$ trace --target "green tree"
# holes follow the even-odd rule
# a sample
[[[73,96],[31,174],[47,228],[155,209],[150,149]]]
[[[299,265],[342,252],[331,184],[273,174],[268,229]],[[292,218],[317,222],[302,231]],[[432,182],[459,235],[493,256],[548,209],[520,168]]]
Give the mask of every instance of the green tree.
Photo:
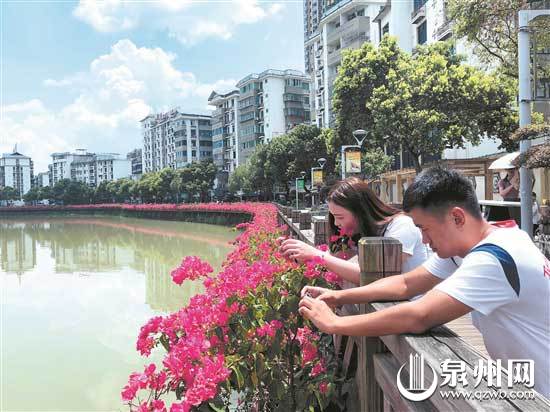
[[[515,0],[448,0],[448,12],[449,18],[453,23],[453,33],[457,38],[464,37],[475,46],[474,51],[481,62],[490,65],[498,64],[504,75],[514,78],[518,78],[518,70],[517,66],[518,58],[518,11],[528,9],[532,6],[536,7],[545,3],[541,1]],[[550,43],[550,21],[546,19],[537,19],[532,25],[535,42],[539,47],[548,47]]]
[[[461,63],[462,59],[454,54],[450,44],[438,42],[428,46],[420,46],[413,56],[401,54],[397,68],[389,71],[387,82],[374,90],[371,99],[366,102],[367,109],[371,111],[374,121],[372,132],[375,138],[380,144],[385,143],[393,147],[401,147],[412,155],[416,170],[420,172],[424,156],[440,155],[446,147],[464,147],[465,142],[479,144],[481,137],[485,135],[495,138],[506,139],[517,126],[517,112],[510,107],[515,95],[510,81],[506,81],[501,76],[488,74],[481,70]]]
[[[393,156],[387,156],[381,148],[374,148],[362,154],[362,168],[364,177],[368,179],[374,179],[383,173],[387,172],[390,168],[393,161]]]
[[[184,186],[185,192],[187,192],[190,198],[196,197],[201,201],[209,201],[209,192],[212,190],[217,171],[217,168],[211,160],[203,160],[203,161],[192,163],[186,167],[188,175],[184,175]]]
[[[345,52],[335,85],[335,105],[337,120],[337,132],[332,142],[334,151],[343,143],[353,143],[352,130],[359,126],[369,132],[365,145],[366,150],[385,145],[396,150],[404,149],[412,155],[417,170],[421,170],[423,158],[429,155],[440,155],[446,147],[463,147],[466,141],[476,145],[484,134],[504,141],[517,126],[517,113],[512,106],[515,94],[513,82],[495,74],[489,74],[478,69],[462,64],[463,58],[455,54],[450,44],[440,42],[418,48],[413,56],[403,52],[398,47],[394,38],[385,35],[378,49],[366,44],[361,49]]]
[[[372,97],[374,90],[387,84],[389,73],[397,70],[399,63],[405,56],[405,52],[400,50],[395,39],[385,36],[378,47],[374,47],[371,43],[367,42],[357,50],[342,50],[342,61],[338,70],[338,75],[335,81],[332,101],[334,114],[336,118],[336,132],[330,137],[331,151],[334,155],[339,155],[339,150],[342,145],[356,144],[352,134],[353,130],[362,129],[369,130],[374,121],[373,112],[365,105]],[[369,147],[371,143],[368,138],[365,142],[365,147]]]
[[[122,178],[117,181],[118,184],[116,196],[117,196],[117,201],[121,202],[130,201],[132,197],[133,187],[136,183],[134,181],[128,178]]]
[[[113,198],[113,194],[111,191],[110,181],[103,181],[95,188],[93,196],[94,203],[112,203],[114,199]]]
[[[42,187],[40,191],[39,200],[46,200],[50,201],[53,197],[52,191],[52,187],[50,186],[44,186],[46,187]]]
[[[10,186],[6,186],[2,188],[0,188],[0,200],[5,201],[14,200],[18,199],[18,194],[16,190],[12,187]]]
[[[78,181],[70,181],[65,187],[62,197],[63,203],[67,205],[72,204],[88,204],[92,196],[92,191],[85,183]]]
[[[286,134],[273,139],[266,147],[267,155],[265,166],[265,171],[278,186],[284,187],[288,195],[290,188],[288,183],[300,175],[302,171],[306,172],[306,176],[310,176],[310,171],[312,167],[318,167],[317,159],[322,158],[329,159],[332,161],[325,166],[329,171],[333,166],[332,157],[329,156],[327,144],[327,133],[322,133],[320,129],[315,126],[307,125],[301,125],[296,127]]]
[[[39,200],[41,200],[40,196],[41,194],[41,188],[39,187],[33,187],[23,196],[23,200],[26,202],[33,202]]]
[[[172,201],[173,193],[170,185],[176,174],[174,169],[170,168],[163,168],[158,173],[158,178],[155,182],[154,189],[156,193],[156,197],[161,201],[165,201],[167,202]]]
[[[254,189],[265,199],[271,199],[273,187],[275,182],[273,175],[269,171],[267,166],[268,148],[269,144],[261,144],[256,146],[255,150],[249,159],[247,170],[249,174],[249,179]],[[281,137],[280,135],[277,139]]]
[[[228,190],[234,194],[240,190],[245,194],[249,194],[253,192],[253,187],[254,187],[252,183],[249,168],[247,163],[238,166],[230,176],[229,175]]]
[[[144,174],[136,186],[136,190],[143,202],[148,203],[157,201],[157,197],[158,195],[157,190],[160,185],[160,180],[158,172],[150,172]]]

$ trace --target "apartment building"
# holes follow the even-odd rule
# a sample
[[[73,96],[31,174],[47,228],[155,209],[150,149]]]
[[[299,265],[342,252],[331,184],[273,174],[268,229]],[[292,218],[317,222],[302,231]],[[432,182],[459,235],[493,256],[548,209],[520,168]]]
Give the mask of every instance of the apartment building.
[[[311,0],[304,0],[304,12],[308,14],[304,16],[304,39],[305,69],[311,80],[311,93],[312,121],[320,127],[330,127],[334,125],[334,117],[332,111],[332,104],[333,84],[336,77],[341,60],[341,52],[345,49],[358,49],[363,43],[373,41],[373,33],[375,29],[373,21],[385,4],[386,0],[324,0],[322,4]],[[319,21],[315,28],[315,17],[320,14]]]
[[[49,173],[50,172],[42,172],[37,174],[34,178],[33,183],[33,187],[43,187],[50,186]]]
[[[234,90],[225,94],[219,94],[213,90],[208,100],[209,105],[216,107],[212,113],[212,127],[213,159],[214,163],[220,171],[232,173],[239,164],[239,117],[240,113],[239,108],[239,90]]]
[[[126,157],[131,163],[131,173],[132,179],[136,180],[140,179],[143,173],[143,163],[142,159],[143,155],[142,149],[135,149],[128,153]]]
[[[277,136],[284,134],[299,124],[310,123],[310,78],[299,71],[293,70],[276,70],[270,69],[258,74],[250,74],[238,82],[236,86],[239,90],[238,110],[239,108],[238,127],[239,131],[238,135],[239,145],[238,156],[240,162],[246,162],[253,152],[256,145],[261,142],[267,143]]]
[[[143,173],[157,171],[167,167],[176,169],[181,168],[193,162],[197,162],[206,159],[212,159],[212,133],[211,116],[196,114],[183,113],[174,108],[170,112],[149,115],[141,120],[143,140]]]
[[[67,179],[76,180],[84,183],[91,187],[95,187],[104,181],[110,181],[131,176],[131,163],[128,159],[121,158],[119,154],[115,153],[93,153],[89,152],[85,149],[78,149],[74,152],[52,153],[52,163],[49,167],[50,173],[50,184],[55,185],[60,179]]]
[[[16,145],[12,153],[4,153],[0,158],[0,188],[7,187],[13,187],[20,198],[31,189],[31,183],[33,179],[33,163],[31,158],[18,152]]]

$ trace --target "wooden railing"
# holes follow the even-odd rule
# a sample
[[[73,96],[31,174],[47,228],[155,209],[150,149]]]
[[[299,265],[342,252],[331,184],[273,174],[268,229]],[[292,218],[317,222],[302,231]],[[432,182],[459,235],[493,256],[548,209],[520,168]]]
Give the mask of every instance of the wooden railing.
[[[421,334],[406,334],[377,337],[334,337],[335,350],[342,356],[344,373],[355,369],[355,395],[348,403],[348,410],[361,412],[394,411],[550,411],[550,400],[522,384],[514,384],[514,393],[523,392],[523,399],[512,399],[496,387],[489,385],[486,374],[476,387],[476,374],[479,362],[487,362],[486,357],[445,326],[439,326]],[[397,240],[389,238],[362,238],[358,245],[359,262],[361,269],[361,286],[381,278],[401,273],[401,245]],[[285,206],[279,206],[279,223],[288,225],[288,231],[297,238],[312,245],[327,243],[330,233],[327,217],[306,216],[309,212],[296,210]],[[410,401],[401,394],[397,386],[398,374],[401,368],[400,379],[404,386],[409,382],[409,357],[416,354],[422,357],[426,371],[432,370],[424,376],[424,387],[428,388],[435,378],[439,380],[434,395],[423,401]],[[443,366],[444,361],[463,366],[467,377],[467,386],[458,380],[455,387],[442,386]],[[403,302],[373,302],[359,305],[344,305],[339,315],[369,313],[385,309]],[[502,383],[507,382],[507,374],[503,370]],[[446,393],[454,392],[455,396],[442,397]]]

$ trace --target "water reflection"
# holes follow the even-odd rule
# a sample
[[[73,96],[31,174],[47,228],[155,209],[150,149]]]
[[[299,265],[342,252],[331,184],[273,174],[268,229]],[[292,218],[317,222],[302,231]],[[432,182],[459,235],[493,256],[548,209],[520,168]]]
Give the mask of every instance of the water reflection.
[[[156,221],[111,217],[80,217],[32,219],[21,221],[0,220],[0,262],[2,271],[18,275],[20,283],[24,273],[33,270],[37,265],[37,245],[50,251],[50,256],[55,260],[55,273],[71,273],[80,276],[89,276],[94,273],[119,271],[125,268],[130,268],[146,275],[146,301],[152,309],[160,311],[173,311],[186,304],[190,297],[202,290],[200,282],[185,284],[183,288],[174,284],[168,274],[181,260],[184,255],[196,255],[209,261],[215,268],[219,268],[230,248],[229,242],[235,235],[227,229],[215,226],[187,223]]]
[[[218,270],[231,247],[228,242],[235,237],[235,233],[226,228],[216,226],[112,217],[103,218],[75,216],[10,220],[0,220],[1,336],[2,410],[19,411],[97,411],[126,410],[120,399],[120,390],[133,370],[141,370],[146,360],[140,357],[134,347],[140,327],[151,317],[160,313],[177,310],[188,302],[189,298],[201,290],[200,283],[184,283],[181,287],[172,283],[169,273],[185,255],[195,255],[207,260]]]

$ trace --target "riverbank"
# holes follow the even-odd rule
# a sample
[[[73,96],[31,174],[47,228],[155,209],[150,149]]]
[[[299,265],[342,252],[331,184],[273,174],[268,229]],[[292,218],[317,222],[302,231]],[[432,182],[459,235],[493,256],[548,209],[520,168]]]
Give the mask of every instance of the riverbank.
[[[54,206],[0,207],[0,217],[7,218],[11,216],[49,214],[47,215],[72,214],[99,214],[117,215],[129,217],[168,220],[228,226],[234,226],[244,222],[250,222],[258,210],[259,203],[207,203],[203,204],[108,204],[86,205]]]

